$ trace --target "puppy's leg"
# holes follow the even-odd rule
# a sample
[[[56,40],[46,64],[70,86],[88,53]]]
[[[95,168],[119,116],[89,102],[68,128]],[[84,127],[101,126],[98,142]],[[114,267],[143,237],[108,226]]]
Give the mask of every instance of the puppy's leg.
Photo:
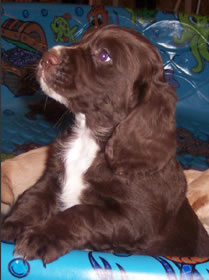
[[[27,228],[44,222],[51,216],[56,212],[56,189],[58,189],[58,185],[56,183],[56,178],[51,178],[53,177],[47,171],[40,180],[31,188],[27,190],[20,196],[12,210],[10,215],[5,219],[3,223],[3,227],[1,233],[1,240],[15,241]]]
[[[48,263],[67,253],[73,249],[87,249],[106,250],[113,249],[113,244],[125,244],[130,238],[126,236],[128,233],[132,225],[124,221],[125,217],[118,211],[112,209],[90,205],[77,205],[64,211],[59,213],[51,218],[44,224],[33,228],[25,233],[21,238],[17,240],[15,252],[30,259],[42,259],[44,263]],[[118,220],[122,228],[118,227]]]

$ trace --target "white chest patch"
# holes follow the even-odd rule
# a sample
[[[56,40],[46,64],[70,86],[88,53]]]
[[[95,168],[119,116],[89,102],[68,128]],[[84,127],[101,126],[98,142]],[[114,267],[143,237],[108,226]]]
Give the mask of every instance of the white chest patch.
[[[95,158],[99,148],[92,135],[90,129],[86,127],[86,122],[84,114],[79,114],[76,117],[76,126],[74,132],[74,138],[69,141],[69,143],[64,143],[64,159],[65,173],[63,183],[62,192],[60,196],[60,200],[62,207],[61,209],[64,210],[80,203],[80,196],[83,190],[87,187],[87,183],[84,181],[83,176],[92,163]]]

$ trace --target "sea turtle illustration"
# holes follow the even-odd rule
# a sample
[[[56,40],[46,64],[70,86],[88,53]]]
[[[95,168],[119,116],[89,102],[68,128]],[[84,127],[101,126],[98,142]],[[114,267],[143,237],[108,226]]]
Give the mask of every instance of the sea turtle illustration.
[[[198,73],[204,70],[204,65],[205,61],[209,62],[209,17],[205,16],[192,15],[188,15],[181,13],[180,12],[178,16],[183,28],[183,31],[180,38],[176,35],[175,35],[173,39],[176,44],[181,46],[185,46],[187,43],[190,46],[192,55],[193,55],[197,62],[197,65],[192,68],[193,73]]]
[[[75,39],[74,34],[78,28],[78,26],[72,26],[74,27],[70,28],[68,21],[70,18],[70,14],[67,13],[63,15],[65,16],[55,16],[53,21],[51,24],[51,28],[54,34],[56,43],[57,42],[68,42],[70,38],[73,41],[71,42],[75,42]]]

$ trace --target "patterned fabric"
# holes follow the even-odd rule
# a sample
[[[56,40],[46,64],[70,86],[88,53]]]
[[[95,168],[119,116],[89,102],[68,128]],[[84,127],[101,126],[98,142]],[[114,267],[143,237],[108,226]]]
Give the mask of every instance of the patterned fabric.
[[[179,100],[177,107],[177,139],[178,145],[177,156],[185,168],[192,168],[205,169],[209,167],[209,37],[209,18],[191,15],[179,14],[168,14],[158,11],[143,11],[112,7],[94,6],[85,6],[61,4],[21,3],[8,3],[3,5],[2,10],[1,32],[2,36],[2,106],[1,110],[2,126],[2,156],[7,158],[9,154],[17,154],[52,142],[61,129],[67,125],[69,129],[73,122],[73,115],[67,114],[64,108],[54,109],[52,101],[46,100],[35,81],[33,71],[43,52],[57,44],[68,45],[80,39],[85,31],[94,26],[109,24],[118,24],[132,28],[143,34],[154,44],[161,54],[163,60],[167,81],[176,88]],[[104,280],[117,279],[159,279],[159,274],[162,279],[209,279],[209,259],[199,259],[139,256],[106,254],[97,252],[82,252],[74,251],[48,265],[46,270],[40,261],[26,261],[12,254],[14,244],[1,243],[2,279],[15,279],[19,278],[34,279],[100,279]]]

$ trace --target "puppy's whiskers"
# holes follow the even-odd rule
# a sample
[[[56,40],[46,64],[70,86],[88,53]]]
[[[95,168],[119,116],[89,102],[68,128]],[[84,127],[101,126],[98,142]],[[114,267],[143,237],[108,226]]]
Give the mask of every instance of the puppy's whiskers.
[[[62,124],[64,119],[69,112],[67,109],[60,117],[57,121],[53,126],[55,128],[59,128]]]
[[[45,112],[46,110],[46,108],[48,100],[49,97],[47,96],[45,97],[44,108],[43,108]]]

